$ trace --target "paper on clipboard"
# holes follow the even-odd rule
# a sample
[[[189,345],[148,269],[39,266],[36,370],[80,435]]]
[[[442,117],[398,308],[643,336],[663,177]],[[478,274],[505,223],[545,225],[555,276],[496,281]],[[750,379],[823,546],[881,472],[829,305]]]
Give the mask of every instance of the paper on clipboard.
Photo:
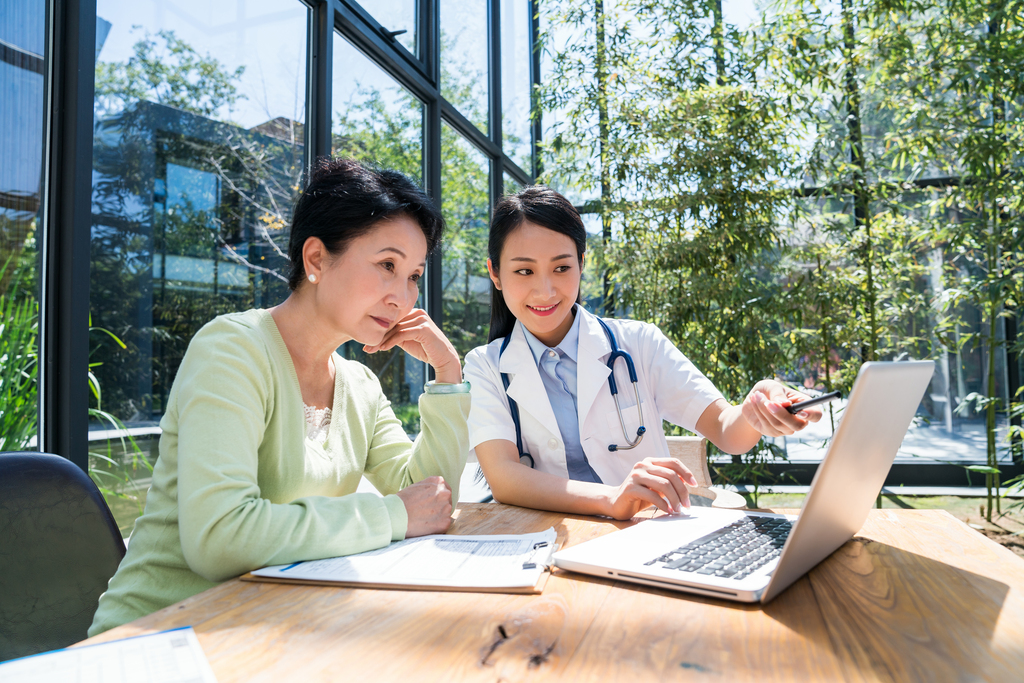
[[[535,590],[550,561],[555,548],[556,533],[552,527],[542,532],[512,535],[433,535],[404,540],[374,551],[349,556],[310,561],[255,570],[242,578],[248,580],[259,580],[438,590],[495,591],[523,592]]]
[[[191,626],[158,633],[49,652],[0,663],[0,679],[6,683],[73,683],[91,681],[117,682],[144,681],[159,681],[163,683],[217,683],[197,638]]]

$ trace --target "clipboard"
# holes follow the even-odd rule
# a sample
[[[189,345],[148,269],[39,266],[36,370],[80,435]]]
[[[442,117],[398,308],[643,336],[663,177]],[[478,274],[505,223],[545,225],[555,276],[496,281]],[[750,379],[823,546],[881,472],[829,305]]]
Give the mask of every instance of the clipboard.
[[[553,565],[552,555],[558,550],[554,528],[532,534],[464,536],[435,535],[409,539],[369,552],[343,557],[329,558],[263,568],[241,575],[243,581],[299,585],[378,589],[526,594],[538,594],[543,591]]]
[[[305,585],[312,586],[414,591],[463,592],[517,594],[542,594],[551,573],[549,565],[539,576],[537,581],[533,586],[521,587],[457,587],[442,585],[416,585],[385,583],[338,581],[323,581],[256,576],[251,571],[239,577],[241,581],[272,583],[290,585]]]

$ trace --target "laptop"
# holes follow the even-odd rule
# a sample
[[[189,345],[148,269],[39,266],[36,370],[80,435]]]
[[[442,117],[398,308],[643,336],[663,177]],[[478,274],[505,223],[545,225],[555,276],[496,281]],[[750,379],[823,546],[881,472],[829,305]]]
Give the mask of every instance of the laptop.
[[[841,420],[817,472],[799,516],[692,506],[688,515],[659,517],[555,553],[554,564],[562,569],[734,601],[767,603],[850,539],[861,528],[880,491],[900,445],[933,374],[933,361],[869,362],[862,365]]]

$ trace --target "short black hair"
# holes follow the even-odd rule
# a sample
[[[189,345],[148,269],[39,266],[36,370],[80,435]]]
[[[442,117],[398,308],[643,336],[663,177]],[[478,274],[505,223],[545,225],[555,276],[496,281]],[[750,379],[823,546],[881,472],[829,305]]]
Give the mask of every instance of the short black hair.
[[[553,189],[539,185],[526,188],[515,194],[503,198],[496,206],[490,223],[488,254],[495,272],[499,272],[500,257],[508,236],[527,221],[567,236],[575,243],[581,268],[587,244],[586,230],[579,213],[570,201]],[[504,337],[512,332],[516,319],[508,307],[501,292],[491,282],[491,316],[488,342]],[[578,293],[577,303],[582,301]]]
[[[429,254],[440,241],[445,228],[445,221],[433,202],[411,179],[398,171],[381,169],[349,159],[339,158],[320,158],[314,165],[305,189],[297,202],[293,216],[288,253],[291,263],[288,283],[291,290],[295,290],[305,277],[302,250],[307,239],[314,237],[321,239],[329,253],[336,256],[342,254],[350,241],[369,232],[379,222],[405,215],[418,223],[426,239]]]

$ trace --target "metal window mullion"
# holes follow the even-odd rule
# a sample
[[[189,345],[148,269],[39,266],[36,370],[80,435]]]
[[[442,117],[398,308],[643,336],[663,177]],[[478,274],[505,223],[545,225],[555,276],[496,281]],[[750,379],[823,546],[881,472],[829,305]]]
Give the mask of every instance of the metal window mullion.
[[[439,65],[439,0],[417,0],[417,7],[419,11],[418,22],[417,50],[419,58],[425,69],[427,77],[438,89],[440,76]]]
[[[441,116],[454,130],[467,139],[482,152],[489,157],[495,157],[501,154],[500,148],[474,124],[446,100],[441,99]]]
[[[503,141],[502,134],[501,43],[500,0],[488,0],[487,9],[488,42],[489,128],[489,137],[499,153],[489,155],[490,171],[489,193],[491,211],[503,193],[503,171],[502,156]]]
[[[331,130],[333,34],[335,9],[333,0],[322,0],[312,7],[309,13],[307,40],[307,75],[306,108],[305,163],[307,172],[318,157],[331,156]]]
[[[529,39],[531,59],[530,64],[530,78],[531,88],[530,93],[532,124],[531,136],[532,166],[531,170],[534,182],[539,177],[543,170],[540,154],[540,145],[543,137],[542,118],[537,90],[541,84],[541,55],[539,41],[540,28],[539,11],[539,0],[528,0],[530,14],[529,31]]]
[[[39,449],[61,455],[88,472],[88,349],[92,155],[96,21],[96,0],[53,0],[48,5],[47,63],[44,179],[43,196],[39,355]]]
[[[441,142],[442,112],[440,93],[440,12],[438,0],[422,0],[421,10],[421,27],[425,27],[422,56],[433,86],[425,99],[423,135],[424,175],[424,188],[438,207],[442,207],[442,157]],[[443,324],[443,259],[440,246],[430,255],[426,275],[426,288],[425,297],[426,311],[440,328]],[[429,370],[429,378],[435,378],[432,366]]]

